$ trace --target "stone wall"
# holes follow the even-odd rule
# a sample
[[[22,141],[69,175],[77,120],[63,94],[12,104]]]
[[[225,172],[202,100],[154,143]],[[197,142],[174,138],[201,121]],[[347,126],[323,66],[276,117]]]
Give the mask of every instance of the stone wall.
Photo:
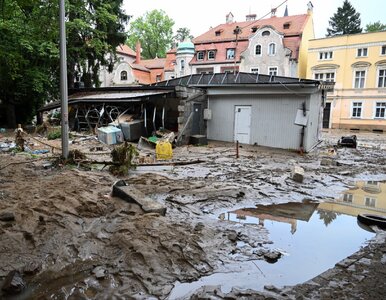
[[[202,133],[206,133],[206,123],[203,117],[203,110],[207,107],[206,94],[204,90],[196,88],[192,88],[180,86],[176,86],[175,89],[177,98],[181,99],[180,100],[178,108],[179,115],[178,120],[178,139],[177,143],[180,145],[189,143],[189,139],[191,135],[192,130],[193,118],[193,109],[194,103],[202,103],[202,109],[201,116],[200,129]]]

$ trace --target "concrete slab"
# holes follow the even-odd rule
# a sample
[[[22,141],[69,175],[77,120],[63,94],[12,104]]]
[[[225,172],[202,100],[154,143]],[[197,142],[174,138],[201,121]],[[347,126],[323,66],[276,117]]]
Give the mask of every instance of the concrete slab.
[[[148,197],[143,193],[132,185],[128,185],[123,181],[119,181],[113,185],[113,189],[112,196],[120,198],[131,203],[135,203],[139,205],[145,213],[157,213],[163,216],[166,214],[166,208],[163,204],[159,203]]]
[[[304,178],[304,169],[302,167],[298,166],[294,166],[292,170],[292,172],[291,176],[293,180],[297,182],[302,183]]]

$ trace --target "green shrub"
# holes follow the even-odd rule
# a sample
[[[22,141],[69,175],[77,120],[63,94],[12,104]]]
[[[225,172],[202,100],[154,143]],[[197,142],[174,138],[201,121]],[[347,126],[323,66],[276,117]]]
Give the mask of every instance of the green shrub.
[[[59,128],[60,129],[56,129],[51,131],[47,134],[47,138],[48,140],[52,140],[56,139],[61,138],[61,129]]]

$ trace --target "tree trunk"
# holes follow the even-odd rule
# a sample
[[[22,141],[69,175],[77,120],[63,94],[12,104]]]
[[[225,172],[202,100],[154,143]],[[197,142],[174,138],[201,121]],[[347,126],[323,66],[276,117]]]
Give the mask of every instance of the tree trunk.
[[[36,121],[36,125],[40,125],[43,124],[43,113],[39,111],[37,111],[36,117],[37,123]]]
[[[16,117],[15,106],[13,102],[11,101],[6,104],[6,119],[7,127],[10,128],[16,128],[17,123],[16,121]]]
[[[68,89],[72,89],[74,88],[75,76],[75,65],[71,63],[67,63],[67,81]]]

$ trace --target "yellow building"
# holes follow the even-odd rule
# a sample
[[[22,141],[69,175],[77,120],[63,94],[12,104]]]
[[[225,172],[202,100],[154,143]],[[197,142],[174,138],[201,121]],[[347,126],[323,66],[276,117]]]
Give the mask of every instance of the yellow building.
[[[365,33],[339,36],[310,40],[308,53],[307,78],[329,81],[335,81],[335,90],[327,94],[326,104],[324,112],[323,127],[328,128],[357,129],[381,131],[386,131],[386,31],[381,32]]]
[[[318,209],[319,209],[356,216],[359,214],[373,214],[386,216],[386,183],[374,181],[367,181],[363,182],[357,182],[348,190],[341,194],[339,198],[334,201],[328,201],[319,204]]]

